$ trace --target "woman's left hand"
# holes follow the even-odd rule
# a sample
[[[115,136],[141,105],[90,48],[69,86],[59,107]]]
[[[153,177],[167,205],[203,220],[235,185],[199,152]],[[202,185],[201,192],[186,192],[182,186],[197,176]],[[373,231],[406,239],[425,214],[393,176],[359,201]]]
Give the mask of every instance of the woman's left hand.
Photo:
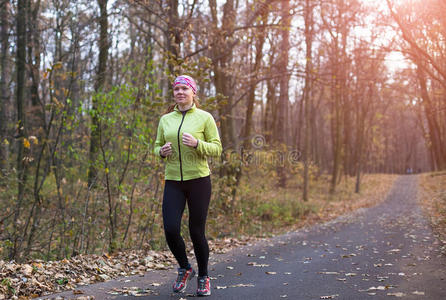
[[[196,147],[198,143],[198,140],[194,138],[191,134],[187,133],[183,133],[182,137],[182,141],[184,145],[192,147]]]

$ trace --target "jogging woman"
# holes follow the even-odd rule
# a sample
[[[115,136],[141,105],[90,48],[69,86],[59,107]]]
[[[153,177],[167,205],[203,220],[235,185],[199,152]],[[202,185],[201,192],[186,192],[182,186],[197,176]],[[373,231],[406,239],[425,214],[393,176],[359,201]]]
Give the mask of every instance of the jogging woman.
[[[165,172],[165,181],[162,210],[165,234],[167,243],[179,265],[177,278],[173,285],[173,292],[183,292],[186,288],[188,281],[194,277],[195,273],[188,260],[184,241],[180,233],[181,221],[186,202],[189,210],[189,230],[198,266],[198,279],[197,296],[209,296],[211,292],[208,271],[209,247],[205,235],[205,227],[211,193],[210,171],[207,160],[207,156],[219,156],[223,150],[215,121],[211,114],[198,108],[198,103],[196,99],[197,86],[193,78],[183,75],[177,77],[173,84],[173,94],[175,102],[161,118],[159,122],[154,152],[166,161]]]

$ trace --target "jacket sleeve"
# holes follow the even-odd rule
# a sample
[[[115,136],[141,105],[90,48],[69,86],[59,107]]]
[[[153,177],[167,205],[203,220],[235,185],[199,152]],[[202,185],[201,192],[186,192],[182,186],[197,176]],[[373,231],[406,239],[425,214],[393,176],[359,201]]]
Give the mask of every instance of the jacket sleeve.
[[[157,134],[155,144],[154,153],[162,158],[166,158],[160,155],[160,151],[161,147],[165,144],[164,134],[164,130],[162,124],[162,118],[161,118],[158,125]]]
[[[220,138],[216,124],[214,118],[210,114],[206,121],[204,131],[204,136],[205,140],[198,140],[197,152],[202,155],[207,156],[220,156],[222,152],[222,146]]]

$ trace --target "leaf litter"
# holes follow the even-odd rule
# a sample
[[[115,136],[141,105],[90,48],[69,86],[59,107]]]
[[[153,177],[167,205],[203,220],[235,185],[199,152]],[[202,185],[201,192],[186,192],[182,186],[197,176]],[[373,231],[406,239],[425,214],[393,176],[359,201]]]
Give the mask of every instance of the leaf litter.
[[[139,275],[143,276],[145,272],[152,270],[165,270],[170,269],[177,263],[170,251],[136,250],[130,250],[111,254],[96,255],[92,254],[87,255],[81,254],[71,258],[57,261],[51,261],[35,260],[20,264],[14,261],[7,262],[0,259],[0,300],[7,299],[17,299],[38,297],[68,290],[78,291],[79,296],[82,292],[77,289],[82,286],[126,276]],[[235,248],[261,239],[253,237],[247,237],[240,239],[230,238],[218,240],[209,240],[209,247],[213,253],[224,253]],[[122,295],[143,296],[154,291],[128,288],[110,290],[110,292],[118,293]],[[150,285],[157,287],[160,283],[153,283]],[[88,296],[80,296],[89,300]]]
[[[65,259],[58,261],[49,261],[37,260],[24,264],[19,264],[13,261],[7,262],[0,260],[0,277],[3,278],[0,288],[0,298],[24,296],[36,297],[66,290],[76,290],[77,287],[94,283],[106,281],[114,278],[135,275],[143,275],[145,271],[168,269],[174,262],[173,256],[167,251],[161,252],[138,250],[134,250],[111,255],[105,254],[101,256],[97,255],[78,255],[69,259]],[[123,291],[123,293],[131,293],[131,291]]]

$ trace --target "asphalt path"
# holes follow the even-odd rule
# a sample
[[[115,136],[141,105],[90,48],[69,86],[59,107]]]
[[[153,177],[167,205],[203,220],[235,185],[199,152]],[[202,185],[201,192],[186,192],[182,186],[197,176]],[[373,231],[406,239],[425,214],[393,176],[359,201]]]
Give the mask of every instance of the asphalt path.
[[[417,202],[417,175],[407,175],[398,178],[384,202],[380,205],[340,217],[333,221],[276,237],[251,245],[241,247],[224,254],[211,254],[210,269],[212,292],[210,299],[361,299],[446,299],[446,257],[440,253],[439,244],[432,231]],[[195,297],[196,281],[195,277],[190,283],[185,293],[175,295],[171,291],[171,285],[176,276],[176,270],[147,272],[144,277],[129,277],[79,288],[85,292],[82,296],[92,295],[97,299],[129,299],[135,296],[124,296],[112,291],[132,287],[139,287],[150,293],[137,299],[191,299]],[[73,292],[65,292],[48,298],[73,299],[81,295],[73,295]]]

